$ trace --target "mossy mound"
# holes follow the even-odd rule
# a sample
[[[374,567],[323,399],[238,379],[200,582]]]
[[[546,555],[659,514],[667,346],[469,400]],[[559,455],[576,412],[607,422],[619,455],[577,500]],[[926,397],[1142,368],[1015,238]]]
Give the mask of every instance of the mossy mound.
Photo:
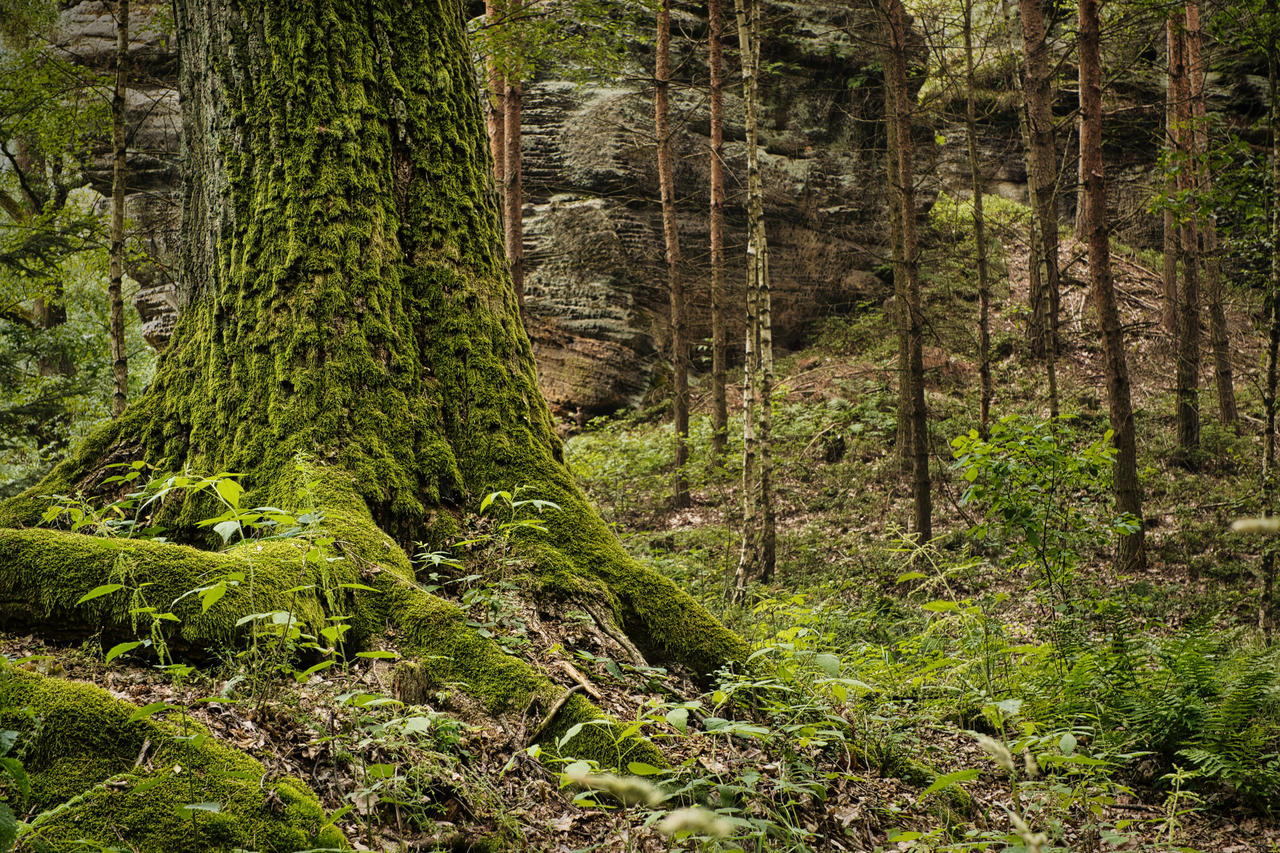
[[[348,849],[340,832],[329,823],[316,797],[303,782],[290,778],[271,779],[258,761],[215,740],[203,727],[170,711],[168,720],[155,716],[130,722],[138,708],[90,685],[49,677],[0,664],[0,728],[18,731],[26,771],[30,774],[31,796],[18,807],[38,815],[20,830],[16,851],[62,851],[82,840],[106,846],[125,846],[140,853],[243,849],[269,853],[321,849]]]

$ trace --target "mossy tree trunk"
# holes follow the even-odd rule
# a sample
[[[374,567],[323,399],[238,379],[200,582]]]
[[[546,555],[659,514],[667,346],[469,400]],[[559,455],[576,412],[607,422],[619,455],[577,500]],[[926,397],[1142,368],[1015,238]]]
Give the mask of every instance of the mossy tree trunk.
[[[111,409],[113,415],[119,416],[127,406],[128,374],[122,287],[124,267],[125,239],[124,216],[127,168],[126,99],[129,71],[129,0],[117,0],[115,11],[117,41],[115,63],[115,83],[111,101],[112,123],[113,170],[110,227],[108,300],[109,304],[109,337],[114,386]]]
[[[496,714],[553,705],[563,690],[471,629],[459,608],[418,588],[406,549],[417,540],[443,545],[463,513],[489,491],[518,486],[561,507],[544,532],[524,531],[513,543],[525,566],[524,587],[543,604],[577,601],[647,661],[680,664],[702,674],[744,656],[745,645],[667,579],[629,558],[564,468],[507,268],[482,111],[467,49],[460,1],[319,0],[305,5],[214,0],[178,0],[186,170],[181,273],[190,298],[148,391],[34,488],[0,507],[0,527],[33,525],[53,494],[100,493],[107,464],[142,459],[163,470],[242,471],[252,503],[299,506],[299,490],[322,515],[339,561],[315,569],[284,549],[244,543],[218,554],[173,544],[105,540],[51,530],[0,529],[0,616],[124,634],[130,630],[126,605],[106,597],[76,608],[78,596],[109,579],[151,583],[148,593],[166,602],[238,566],[254,565],[259,588],[233,592],[204,614],[191,596],[174,605],[186,645],[209,645],[234,639],[236,619],[250,610],[298,609],[300,622],[318,624],[336,607],[322,596],[293,605],[283,590],[303,584],[359,583],[379,592],[348,592],[336,605],[352,616],[356,641],[392,624],[401,652],[419,658],[430,681],[461,684]],[[609,763],[622,758],[610,734],[595,726],[585,728],[570,748]],[[161,511],[180,532],[207,514],[197,498],[176,499]],[[598,713],[575,694],[548,735]]]

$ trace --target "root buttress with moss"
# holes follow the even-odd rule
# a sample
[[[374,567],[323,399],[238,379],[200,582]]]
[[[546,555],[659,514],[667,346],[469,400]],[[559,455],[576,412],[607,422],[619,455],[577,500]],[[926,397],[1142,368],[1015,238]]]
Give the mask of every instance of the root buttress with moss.
[[[746,656],[745,644],[666,578],[628,556],[565,469],[505,265],[482,118],[457,0],[325,0],[302,9],[288,3],[179,0],[176,6],[182,53],[181,89],[187,165],[181,277],[187,303],[151,388],[34,488],[0,506],[0,625],[78,636],[133,638],[129,596],[113,595],[75,604],[90,588],[109,583],[144,589],[148,601],[179,616],[174,648],[194,654],[244,640],[241,616],[286,609],[314,633],[331,616],[350,616],[349,650],[363,647],[392,629],[399,652],[417,662],[425,682],[464,688],[496,716],[555,708],[566,690],[469,627],[461,609],[419,587],[407,552],[416,540],[438,549],[459,531],[463,513],[489,491],[519,487],[562,508],[547,530],[519,530],[512,546],[524,562],[523,591],[550,610],[582,604],[650,663],[679,665],[703,676]],[[197,523],[212,513],[206,498],[173,494],[154,514],[180,544],[101,539],[36,526],[54,494],[114,498],[110,464],[137,460],[163,471],[237,472],[252,505],[308,506],[324,519],[326,560],[306,560],[293,542],[244,542],[216,553]],[[663,763],[654,746],[632,737],[618,743],[611,723],[582,727],[565,751],[613,766],[630,760]],[[602,717],[587,699],[575,693],[540,735],[549,744],[575,724]],[[234,571],[255,580],[235,587],[205,613],[192,591]]]

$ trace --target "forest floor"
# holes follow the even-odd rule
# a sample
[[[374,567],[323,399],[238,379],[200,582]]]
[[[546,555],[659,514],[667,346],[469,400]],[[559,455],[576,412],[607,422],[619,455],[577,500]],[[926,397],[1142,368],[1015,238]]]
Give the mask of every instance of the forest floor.
[[[178,683],[124,657],[106,665],[98,645],[58,649],[31,637],[0,637],[0,653],[33,668],[93,682],[138,705],[169,701],[278,773],[312,784],[357,849],[600,851],[1280,850],[1280,826],[1271,811],[1280,794],[1280,661],[1257,632],[1259,542],[1227,533],[1231,520],[1258,514],[1260,338],[1251,295],[1233,292],[1229,316],[1244,435],[1219,427],[1206,390],[1201,471],[1171,465],[1174,429],[1170,345],[1159,329],[1159,257],[1118,247],[1113,259],[1128,338],[1152,565],[1139,577],[1113,573],[1105,455],[1106,401],[1079,243],[1063,240],[1063,355],[1058,365],[1063,424],[1047,428],[1044,366],[1023,356],[1028,251],[1010,220],[1001,232],[993,290],[994,416],[1010,416],[1010,442],[990,454],[1007,465],[993,489],[1044,521],[1045,537],[1029,544],[994,512],[992,496],[965,496],[970,483],[951,446],[977,422],[976,292],[963,217],[938,210],[924,268],[936,540],[924,548],[903,535],[911,498],[894,453],[896,391],[892,326],[878,305],[828,320],[809,348],[779,359],[775,419],[779,554],[777,576],[736,606],[724,599],[738,552],[740,436],[723,463],[710,457],[705,381],[695,389],[691,509],[667,510],[672,434],[661,418],[638,412],[596,423],[567,443],[566,457],[629,550],[668,573],[753,644],[753,668],[699,686],[679,673],[612,660],[585,613],[551,630],[501,558],[481,553],[441,584],[480,626],[569,688],[579,684],[599,706],[661,745],[672,768],[626,768],[661,785],[666,802],[631,805],[571,781],[574,769],[536,760],[524,747],[525,721],[496,723],[459,693],[441,690],[419,707],[362,698],[396,695],[392,663],[367,659],[313,674],[272,675],[263,660],[232,654]],[[664,836],[656,825],[688,802],[712,807],[725,823]]]

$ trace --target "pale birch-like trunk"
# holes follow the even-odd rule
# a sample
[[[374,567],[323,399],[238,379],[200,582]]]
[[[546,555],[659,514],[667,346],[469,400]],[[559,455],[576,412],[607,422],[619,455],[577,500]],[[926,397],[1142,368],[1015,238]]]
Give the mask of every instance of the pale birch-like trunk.
[[[748,210],[746,363],[744,381],[744,529],[742,550],[731,595],[741,601],[747,582],[772,580],[776,561],[776,522],[772,491],[772,409],[773,363],[768,255],[763,208],[763,190],[759,153],[759,134],[760,0],[735,0],[744,90],[747,161],[747,202]]]
[[[485,110],[486,126],[494,170],[495,183],[500,192],[505,192],[504,168],[506,156],[505,133],[505,96],[506,82],[500,66],[491,50],[486,60],[486,87]],[[485,7],[486,25],[490,27],[500,26],[503,8],[501,0],[486,0]]]

